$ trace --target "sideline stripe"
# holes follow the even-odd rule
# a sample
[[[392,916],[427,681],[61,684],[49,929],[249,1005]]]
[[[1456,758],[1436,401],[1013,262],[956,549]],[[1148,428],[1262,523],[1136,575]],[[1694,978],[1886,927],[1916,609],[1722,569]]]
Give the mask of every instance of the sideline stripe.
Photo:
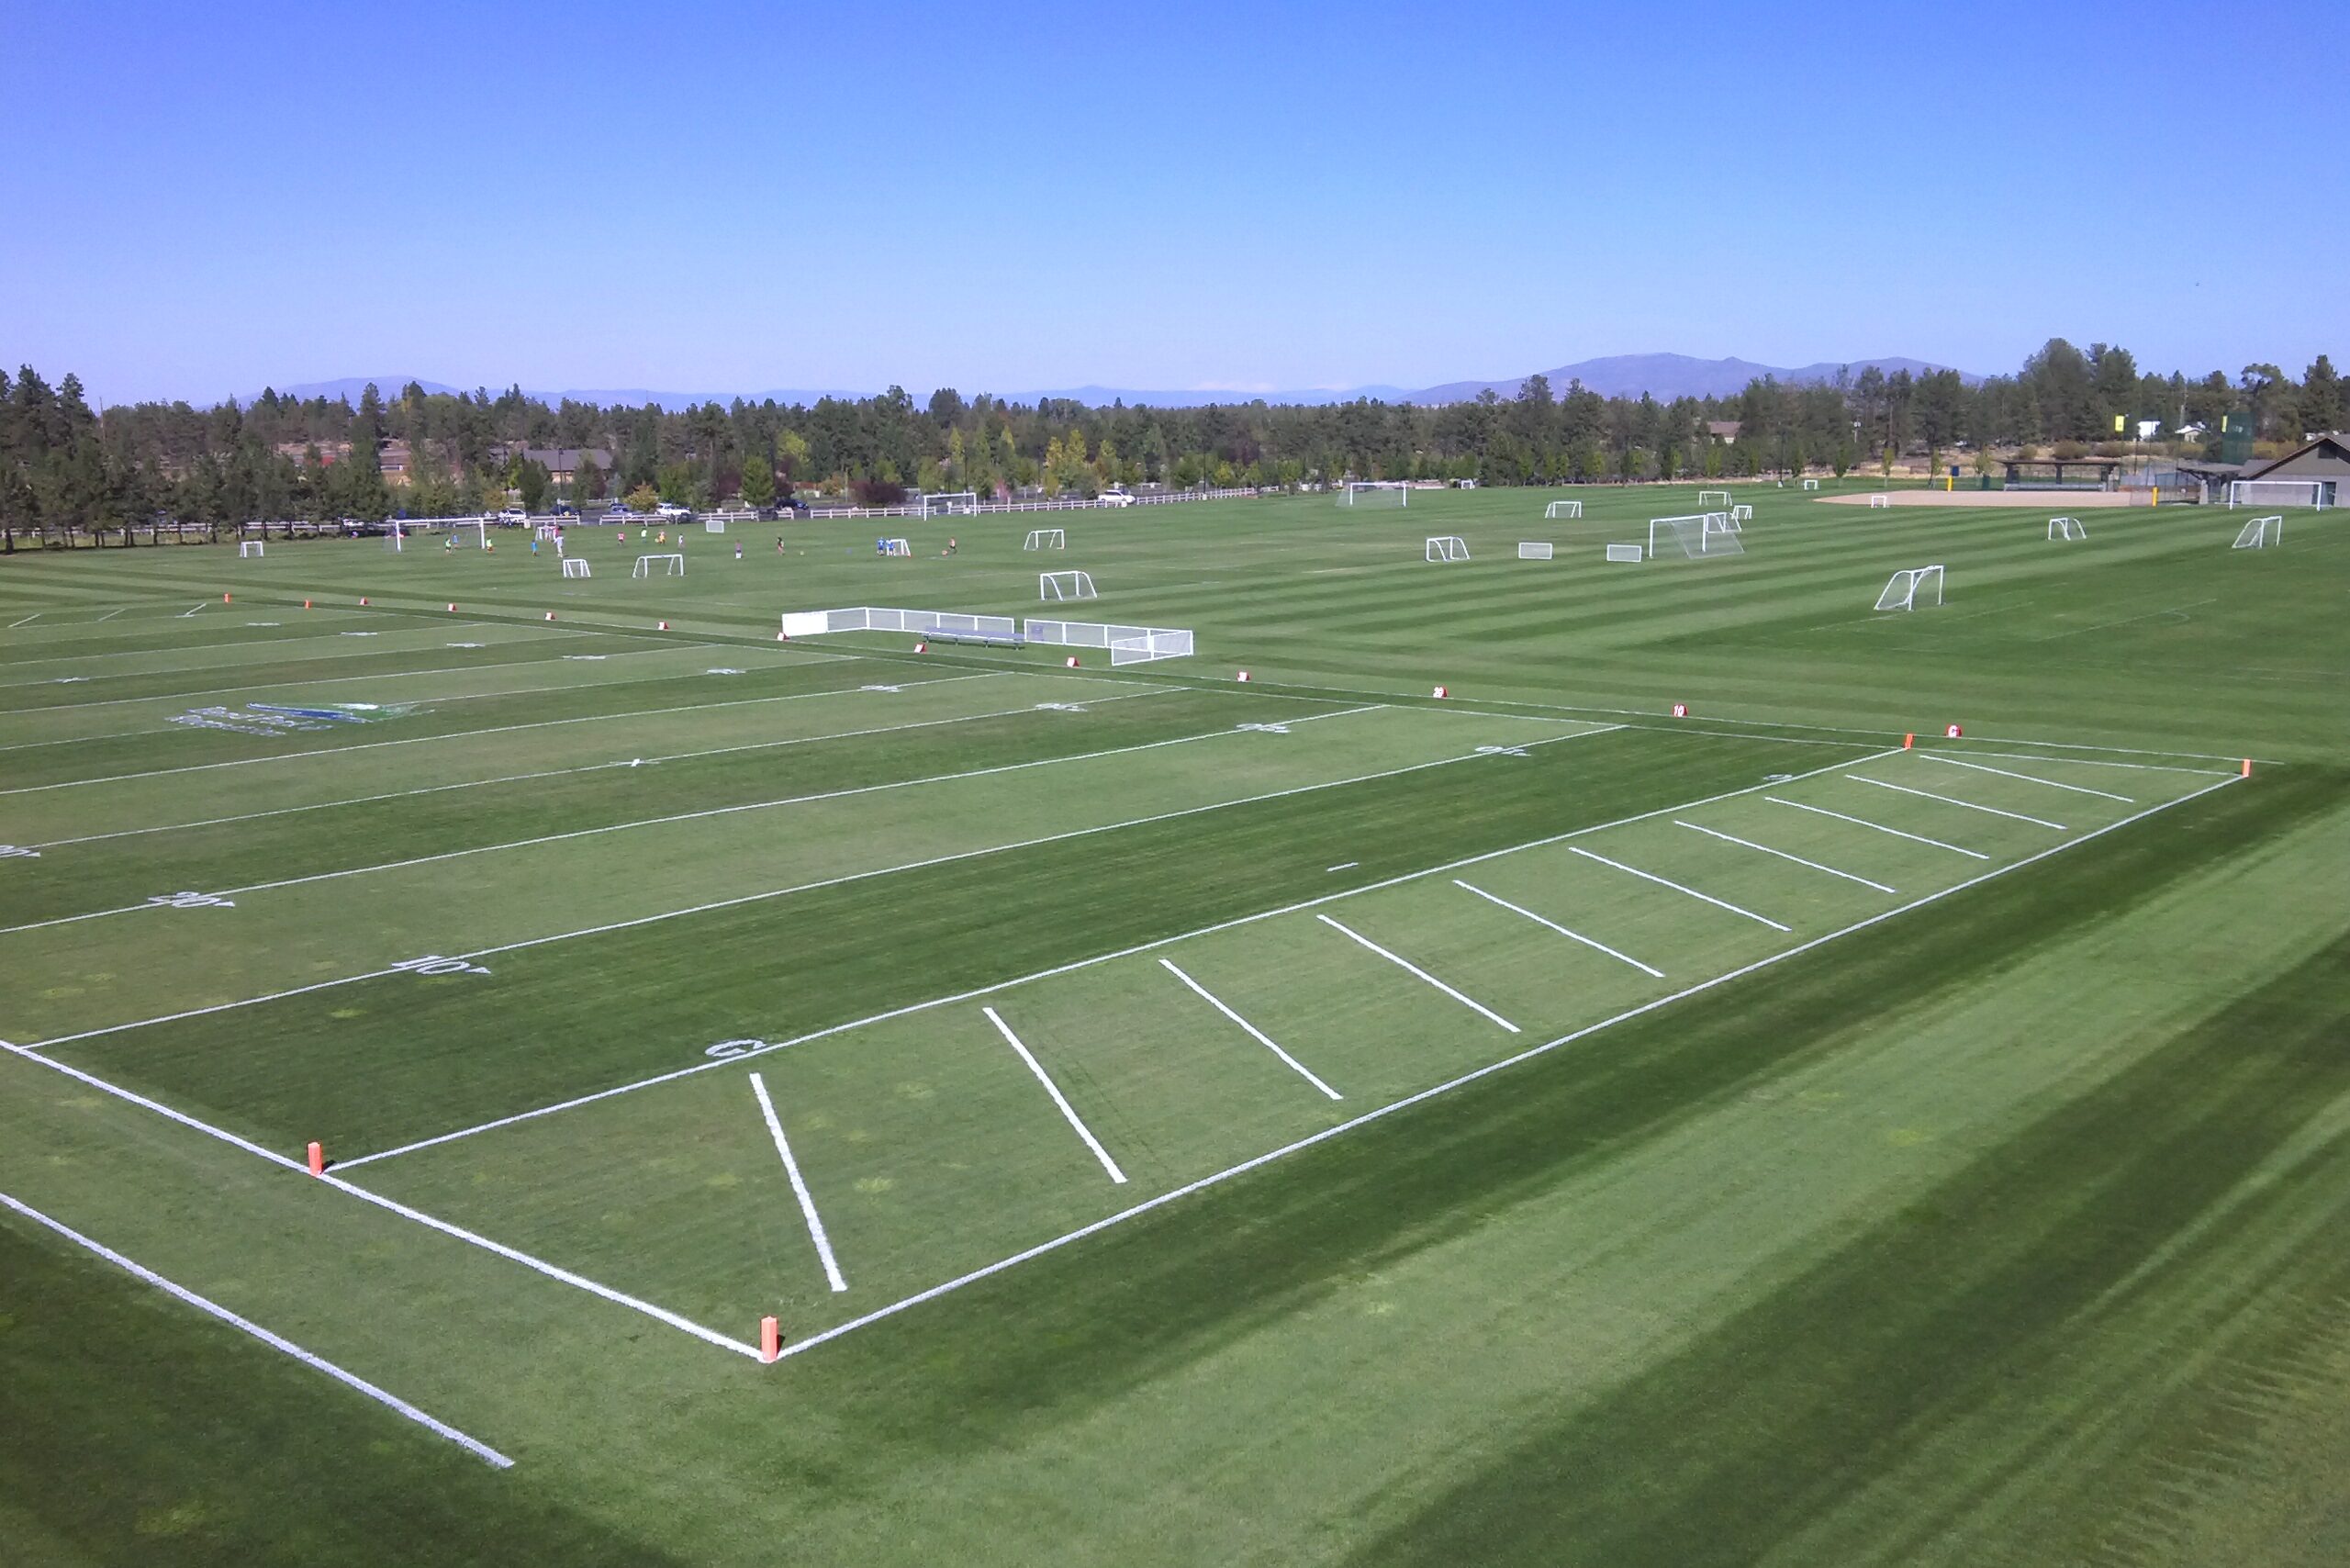
[[[1925,759],[2045,786],[2081,794],[2094,796],[2124,803],[2136,803],[2133,798],[2111,792],[2041,778],[1960,759],[1929,751],[1919,754]]]
[[[1662,971],[1576,932],[1464,880],[1454,879],[1454,885],[1491,902],[1544,926],[1558,934],[1641,970],[1654,978],[1665,979]]]
[[[1275,1042],[1169,959],[1160,958],[1160,965],[1182,983],[1266,1048],[1334,1103],[1342,1099],[1341,1095]]]
[[[1542,1056],[1627,1021],[1663,1008],[1916,910],[2240,781],[2232,776],[2182,796],[1934,892],[1542,1043],[1162,1193],[783,1347],[780,1359],[789,1358],[1058,1250],[1136,1217],[1404,1110]]]
[[[841,1273],[826,1233],[802,1174],[791,1152],[779,1119],[759,1071],[749,1072],[749,1081],[791,1185],[833,1293],[845,1292],[848,1287]]]
[[[1730,834],[1676,819],[1675,824],[1717,839],[1760,852],[1873,889],[1889,895],[1897,894],[1897,890],[1885,884],[1783,851]]]
[[[1919,797],[1941,801],[1982,812],[2020,821],[2061,832],[2070,831],[2063,824],[1948,796],[1854,774],[1846,774],[1847,778],[1852,780]]]
[[[359,1393],[499,1469],[511,1468],[513,1460],[374,1383],[300,1347],[249,1319],[164,1277],[5,1193],[0,1193],[0,1204],[161,1290]]]
[[[1483,1004],[1394,953],[1326,914],[1317,914],[1315,918],[1375,954],[1383,958],[1511,1033],[1520,1033],[1519,1027]]]
[[[1731,913],[1769,926],[1784,933],[1790,933],[1792,928],[1783,924],[1669,879],[1576,846],[1570,846],[1572,852],[1586,858],[1683,893]]]
[[[1939,847],[1980,860],[1991,859],[1988,855],[1880,823],[1815,806],[1774,796],[1765,796],[1768,801],[1829,817],[1934,847]]]
[[[1046,1072],[991,1005],[983,1007],[981,1011],[1046,1090],[1064,1118],[1099,1161],[1113,1183],[1124,1184],[1128,1179],[1082,1121]]]
[[[1026,984],[1153,951],[1185,941],[1298,913],[1596,833],[1749,794],[1772,786],[1757,784],[1694,801],[1680,803],[1470,857],[1151,940],[1008,979],[820,1028],[722,1060],[703,1061],[337,1162],[347,1169],[429,1148],[737,1064],[746,1058],[800,1046],[939,1008],[966,1002]],[[1820,776],[1849,765],[1839,761],[1799,776],[1798,779]],[[1863,758],[1867,762],[1899,755],[1897,747]]]

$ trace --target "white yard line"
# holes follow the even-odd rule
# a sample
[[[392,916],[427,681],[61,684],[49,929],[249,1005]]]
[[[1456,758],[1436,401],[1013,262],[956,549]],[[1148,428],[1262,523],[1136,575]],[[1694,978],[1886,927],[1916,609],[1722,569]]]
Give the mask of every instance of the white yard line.
[[[833,1293],[845,1292],[847,1288],[810,1191],[789,1147],[779,1118],[759,1071],[751,1071],[748,1079],[804,1218],[810,1235]]]
[[[306,1170],[302,1163],[145,1096],[116,1085],[73,1066],[37,1055],[38,1047],[17,1045],[0,1039],[0,1049],[43,1066],[204,1135],[292,1171]]]
[[[1877,823],[1826,809],[1774,796],[1765,796],[1766,801],[1864,827],[1917,843],[1944,849],[1980,860],[1988,860],[1992,857],[1986,854]]]
[[[6,629],[12,630],[26,625],[38,619],[42,612],[35,612],[20,620],[10,623]]]
[[[1969,746],[1965,755],[1972,756],[1994,756],[2005,759],[2038,762],[2054,762],[2072,767],[2092,767],[2144,771],[2174,772],[2206,778],[2232,777],[2234,770],[2205,769],[2167,765],[2121,761],[2095,757],[2053,756],[2044,753],[2017,753],[1984,750]],[[1947,754],[1939,749],[1919,748],[1923,755],[1941,756]],[[2042,744],[2031,742],[2011,742],[2007,744]]]
[[[1337,931],[1366,949],[1382,958],[1509,1032],[1514,1034],[1522,1032],[1517,1026],[1495,1012],[1406,959],[1326,914],[1316,913],[1316,920]]]
[[[2047,787],[2132,804],[2137,803],[2132,798],[2109,791],[2053,780],[1959,759],[1949,756],[1929,751],[1919,754],[1927,760],[2042,785]]]
[[[1937,801],[1981,812],[2024,822],[2060,832],[2069,831],[2065,825],[2024,814],[1982,805],[1956,798],[1854,774],[1844,776],[1852,780],[1918,797]]]
[[[180,618],[189,618],[207,608],[208,601],[204,601],[181,613]]]
[[[992,1006],[984,1006],[982,1012],[1045,1089],[1064,1118],[1099,1161],[1113,1183],[1123,1184],[1128,1180],[1110,1155],[1080,1117],[1050,1077]]]
[[[0,1193],[0,1204],[146,1282],[355,1391],[499,1469],[511,1468],[513,1460],[386,1390],[211,1300],[172,1281],[5,1193]]]
[[[1723,985],[1949,897],[2238,781],[2230,778],[1961,882],[1572,1031],[1199,1179],[785,1346],[781,1353],[787,1359],[959,1290],[1281,1159],[1579,1041],[1620,1024]]]
[[[1169,959],[1161,958],[1159,962],[1163,968],[1226,1018],[1273,1054],[1283,1063],[1332,1101],[1339,1101],[1342,1096],[1278,1044]]]
[[[1898,891],[1890,886],[1752,841],[1676,819],[1675,825],[1802,866],[1891,895]]]
[[[1664,878],[1582,848],[1570,846],[1571,852],[1591,860],[1682,893],[1784,933],[1791,932],[1792,928],[1776,921]]]
[[[1583,945],[1658,979],[1666,978],[1662,971],[1594,939],[1570,929],[1529,910],[1464,880],[1454,879],[1454,885],[1479,897]]]
[[[402,1156],[735,1065],[748,1058],[772,1053],[940,1008],[967,1002],[1027,984],[1154,951],[1177,944],[1294,913],[1680,811],[1691,810],[1772,787],[1755,785],[1478,854],[1337,892],[1322,895],[952,993],[820,1028],[721,1060],[707,1060],[339,1162],[345,1169]],[[1849,765],[1840,761],[1796,778],[1818,777]],[[1870,762],[1899,754],[1895,747],[1863,759]]]

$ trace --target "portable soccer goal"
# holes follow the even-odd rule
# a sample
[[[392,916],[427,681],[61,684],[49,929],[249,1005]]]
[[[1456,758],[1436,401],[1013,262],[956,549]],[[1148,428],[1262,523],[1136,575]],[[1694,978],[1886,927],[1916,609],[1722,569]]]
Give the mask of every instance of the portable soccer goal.
[[[263,543],[259,541],[240,541],[239,553],[240,558],[263,557],[266,552]]]
[[[485,550],[490,548],[487,534],[487,520],[480,518],[455,520],[451,524],[452,538],[467,528],[476,531],[477,546]]]
[[[1732,506],[1729,513],[1731,523],[1735,525],[1752,519],[1753,510],[1751,504],[1739,503]]]
[[[968,514],[977,511],[979,498],[975,491],[924,494],[921,498],[921,515],[925,518],[935,515]]]
[[[1546,520],[1554,520],[1562,518],[1579,520],[1583,517],[1583,502],[1579,499],[1563,499],[1550,501],[1546,507],[1545,515]]]
[[[1660,540],[1669,540],[1677,544],[1685,557],[1695,559],[1743,554],[1743,547],[1736,527],[1727,512],[1714,512],[1651,519],[1647,553],[1651,559],[1657,554]]]
[[[1696,497],[1701,509],[1707,507],[1709,502],[1718,502],[1722,509],[1728,510],[1732,504],[1730,493],[1726,490],[1701,490]]]
[[[1606,545],[1606,560],[1610,563],[1638,564],[1645,558],[1644,547],[1637,543],[1615,543]]]
[[[588,561],[584,558],[566,558],[561,562],[561,575],[565,579],[580,578],[588,578],[592,576]]]
[[[1871,494],[1868,500],[1868,504],[1871,509],[1889,508],[1891,499],[1887,494]]]
[[[671,577],[682,577],[685,573],[685,556],[681,554],[656,554],[638,556],[632,573],[632,577],[647,577],[653,575],[651,568],[654,563],[665,563],[666,568],[661,575]]]
[[[726,520],[718,518],[708,518],[701,521],[704,532],[709,534],[722,534],[726,532],[727,525]]]
[[[2058,516],[2048,519],[2047,531],[2047,539],[2051,541],[2087,540],[2086,526],[2078,519],[2067,516]]]
[[[553,523],[535,524],[534,540],[542,542],[554,541],[560,537],[560,528]]]
[[[891,557],[911,557],[912,552],[909,542],[902,538],[887,538],[879,542],[878,554]]]
[[[1024,551],[1035,551],[1066,548],[1064,529],[1057,528],[1030,530],[1023,545]]]
[[[2241,530],[2232,548],[2239,549],[2269,547],[2281,544],[2282,514],[2273,514],[2250,520]]]
[[[1463,539],[1459,536],[1436,536],[1426,539],[1425,559],[1429,562],[1465,562],[1472,558]]]
[[[2227,487],[2226,506],[2232,510],[2238,507],[2264,506],[2322,509],[2326,505],[2327,484],[2321,480],[2290,479],[2232,480]]]
[[[1807,491],[1817,491],[1819,487],[1819,481],[1816,478],[1806,477],[1800,480],[1800,489]]]
[[[1408,505],[1408,491],[1401,481],[1371,481],[1368,482],[1348,482],[1338,499],[1338,504],[1350,507],[1404,507]]]
[[[1083,570],[1041,573],[1038,579],[1040,600],[1082,599],[1098,598],[1098,592],[1089,573]]]
[[[1874,607],[1877,611],[1915,610],[1922,601],[1938,607],[1942,603],[1944,569],[1941,564],[1896,572],[1879,597]]]
[[[1554,545],[1548,542],[1520,542],[1517,546],[1517,558],[1524,560],[1550,560],[1554,558]]]

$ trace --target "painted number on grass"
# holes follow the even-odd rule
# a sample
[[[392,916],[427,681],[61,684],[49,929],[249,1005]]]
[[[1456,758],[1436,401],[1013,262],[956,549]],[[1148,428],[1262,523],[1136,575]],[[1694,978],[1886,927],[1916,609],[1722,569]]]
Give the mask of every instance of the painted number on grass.
[[[0,858],[19,857],[35,858],[39,857],[39,852],[31,847],[10,845],[0,845]]]
[[[1088,711],[1082,704],[1050,701],[1035,704],[1035,711],[1045,711],[1072,712],[1084,712]]]
[[[1483,745],[1475,748],[1477,754],[1524,757],[1529,754],[1521,746]]]
[[[183,891],[178,893],[151,896],[147,902],[150,906],[180,909],[195,909],[210,907],[228,908],[235,907],[231,900],[219,896],[195,891]]]
[[[756,1038],[742,1038],[722,1041],[706,1047],[705,1052],[706,1057],[722,1059],[744,1056],[768,1048],[768,1042]]]
[[[463,974],[487,975],[492,972],[485,967],[471,963],[462,958],[447,958],[436,955],[426,955],[421,957],[397,962],[390,966],[393,969],[431,976]]]
[[[1286,724],[1264,722],[1245,722],[1235,726],[1237,732],[1253,732],[1285,735],[1291,733]]]
[[[896,694],[902,689],[901,686],[892,684],[867,684],[859,689],[864,691],[879,692]]]

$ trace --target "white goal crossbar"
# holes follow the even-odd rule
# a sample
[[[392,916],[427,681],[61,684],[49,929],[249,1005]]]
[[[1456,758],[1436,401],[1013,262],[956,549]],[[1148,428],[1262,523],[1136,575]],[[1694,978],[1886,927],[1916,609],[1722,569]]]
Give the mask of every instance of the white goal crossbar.
[[[976,512],[979,498],[975,491],[924,494],[921,498],[921,517]]]
[[[1517,558],[1524,560],[1550,560],[1554,558],[1554,545],[1548,542],[1520,542],[1517,546]]]
[[[1710,499],[1718,500],[1721,508],[1728,509],[1732,503],[1730,493],[1726,490],[1700,490],[1696,498],[1701,508],[1707,507]]]
[[[1425,560],[1431,562],[1464,562],[1472,559],[1465,541],[1459,536],[1436,536],[1426,539]]]
[[[1616,543],[1606,545],[1606,558],[1607,562],[1635,564],[1643,560],[1646,554],[1643,546],[1637,543]]]
[[[2282,514],[2273,514],[2250,520],[2239,532],[2232,548],[2237,549],[2269,547],[2281,544]]]
[[[588,560],[582,558],[565,557],[561,563],[561,576],[565,578],[589,578],[592,575]]]
[[[1066,548],[1064,529],[1057,528],[1031,530],[1028,534],[1023,547],[1024,551],[1032,551]]]
[[[1943,566],[1936,565],[1906,570],[1895,573],[1874,607],[1879,611],[1914,610],[1926,593],[1930,590],[1930,604],[1938,606],[1943,602]]]
[[[1040,573],[1038,580],[1040,600],[1079,599],[1098,598],[1098,592],[1088,572],[1082,570]]]
[[[2086,527],[2078,519],[2067,516],[2050,517],[2047,526],[2047,540],[2054,541],[2087,540]]]
[[[632,573],[632,577],[646,577],[652,576],[651,567],[653,563],[666,563],[666,570],[661,575],[672,577],[682,577],[685,573],[685,556],[681,554],[656,554],[638,556]]]
[[[1731,506],[1729,516],[1733,526],[1752,519],[1753,510],[1751,504],[1739,503]]]
[[[1162,659],[1192,656],[1195,650],[1192,630],[1033,619],[1024,620],[1021,635],[1026,642],[1040,644],[1108,649],[1113,666]]]
[[[460,530],[470,528],[476,531],[479,547],[486,550],[490,547],[487,533],[487,520],[479,518],[453,520],[449,528],[453,537]]]
[[[1890,498],[1888,495],[1879,493],[1869,496],[1868,506],[1873,509],[1888,508],[1890,504]]]
[[[1744,554],[1738,535],[1740,532],[1727,511],[1709,512],[1651,519],[1647,552],[1651,559],[1656,555],[1661,530],[1677,543],[1684,554],[1692,559]]]
[[[263,557],[265,554],[264,543],[258,541],[240,541],[239,553],[240,558],[255,557]]]
[[[2231,481],[2227,487],[2226,506],[2232,510],[2239,506],[2282,506],[2322,510],[2325,504],[2325,482],[2314,479],[2261,479]]]
[[[1819,481],[1816,478],[1806,477],[1800,480],[1800,489],[1807,491],[1817,491],[1819,487]]]
[[[1348,482],[1337,503],[1346,506],[1408,506],[1408,490],[1402,481]]]
[[[1583,502],[1579,499],[1561,499],[1550,501],[1546,507],[1544,517],[1549,521],[1562,518],[1580,520],[1583,515]]]
[[[878,554],[885,556],[911,558],[912,553],[909,542],[902,538],[886,538],[879,542]]]

